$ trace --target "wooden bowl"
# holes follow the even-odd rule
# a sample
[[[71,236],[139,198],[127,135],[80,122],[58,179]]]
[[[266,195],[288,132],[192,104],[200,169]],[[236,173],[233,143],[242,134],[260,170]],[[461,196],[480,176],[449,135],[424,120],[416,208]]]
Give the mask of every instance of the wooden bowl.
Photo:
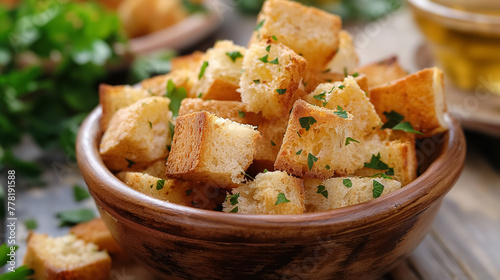
[[[425,171],[414,181],[400,190],[365,203],[325,212],[296,215],[242,215],[203,210],[178,205],[152,198],[131,189],[121,182],[105,167],[98,153],[98,146],[102,133],[99,127],[101,112],[99,106],[89,115],[79,131],[77,143],[77,159],[82,174],[105,222],[115,238],[125,251],[150,268],[159,276],[170,279],[372,279],[388,271],[417,247],[431,227],[444,196],[452,187],[460,175],[465,160],[466,148],[463,132],[458,122],[447,115],[446,120],[450,127],[449,131],[433,138],[420,141],[418,154]]]

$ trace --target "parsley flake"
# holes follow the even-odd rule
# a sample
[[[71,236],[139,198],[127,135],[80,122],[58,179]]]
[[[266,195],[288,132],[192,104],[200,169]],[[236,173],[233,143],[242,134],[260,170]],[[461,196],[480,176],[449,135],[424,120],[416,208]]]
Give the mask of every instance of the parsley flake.
[[[278,38],[274,35],[272,35],[272,39],[275,41],[278,41]]]
[[[351,179],[343,179],[343,185],[348,188],[351,188],[352,187],[352,183]]]
[[[333,113],[340,117],[344,119],[347,119],[348,118],[347,113],[346,111],[342,109],[343,108],[338,105],[337,107],[337,111],[336,111]]]
[[[414,130],[413,126],[408,122],[402,122],[396,125],[391,129],[396,130],[401,130],[410,133],[414,133],[418,134],[423,135],[423,133],[419,131]]]
[[[287,203],[291,201],[287,199],[284,193],[279,193],[277,197],[277,201],[276,201],[275,205],[278,205],[282,203]]]
[[[310,153],[308,155],[308,164],[309,170],[313,170],[312,169],[314,162],[315,162],[319,159],[317,157]]]
[[[276,89],[276,92],[280,95],[286,94],[284,93],[288,90],[286,89]]]
[[[345,146],[346,146],[350,144],[352,142],[360,143],[359,141],[350,137],[347,137],[345,142]]]
[[[391,179],[393,178],[383,173],[377,173],[369,177],[373,178],[378,177],[379,177],[387,179]]]
[[[278,58],[277,56],[274,60],[270,61],[269,62],[269,63],[274,64],[279,64],[278,59]]]
[[[186,190],[186,195],[189,196],[192,194],[193,190]]]
[[[331,168],[328,164],[327,166],[326,164],[325,169],[330,170]]]
[[[148,121],[150,128],[151,129],[152,129],[152,125],[151,121]]]
[[[276,146],[276,145],[272,140],[270,141],[272,146]]]
[[[240,193],[235,193],[237,194],[230,195],[229,198],[230,204],[233,206],[237,204],[238,204],[238,199],[240,195]]]
[[[270,52],[271,45],[269,45],[266,47],[266,51],[269,52]]]
[[[360,73],[356,72],[351,76],[355,78],[359,76],[359,74]]]
[[[129,159],[125,158],[125,159],[128,163],[127,168],[131,168],[135,163],[135,162]]]
[[[170,78],[167,83],[167,90],[165,95],[164,96],[170,99],[169,109],[172,111],[173,117],[177,117],[182,100],[187,97],[187,93],[184,87],[179,87],[178,89]],[[201,92],[199,97],[201,98]]]
[[[299,150],[297,153],[296,151],[296,155],[300,155],[302,153],[303,149]]]
[[[345,88],[345,85],[340,85],[338,88],[342,90],[343,89]]]
[[[161,180],[157,180],[156,186],[156,190],[160,190],[164,188],[165,180],[163,179],[159,179]]]
[[[259,22],[255,28],[255,31],[257,31],[261,29],[265,21],[265,19],[263,19],[263,20]]]
[[[232,52],[227,52],[226,55],[229,56],[230,59],[234,62],[235,62],[237,58],[241,58],[244,56],[238,51],[234,51]]]
[[[232,213],[237,213],[239,209],[238,210],[238,206],[234,208],[229,212]]]
[[[373,192],[373,198],[377,198],[380,197],[383,192],[384,188],[384,185],[379,182],[375,180],[373,180],[373,189],[372,194]]]
[[[388,170],[384,173],[387,175],[394,175],[394,169],[389,167],[389,166],[380,159],[380,153],[378,153],[377,156],[373,155],[372,156],[371,161],[368,163],[364,163],[364,167],[371,168],[377,170]]]
[[[326,106],[327,103],[326,98],[326,91],[323,91],[323,92],[317,95],[314,95],[313,98],[319,100],[319,101],[323,101],[323,107]]]
[[[268,59],[268,54],[266,54],[266,55],[258,59],[264,63],[268,63],[269,62]]]
[[[206,69],[209,65],[209,62],[208,61],[204,61],[201,67],[198,77],[200,79],[202,78],[204,74]]]
[[[263,173],[267,173],[268,171],[269,170],[265,169],[264,168]]]
[[[323,185],[319,185],[318,184],[316,193],[323,195],[326,198],[328,198],[328,191],[327,191],[325,186]]]
[[[260,79],[256,79],[258,80],[253,80],[254,83],[259,84],[260,84]]]
[[[238,110],[238,116],[241,118],[245,118],[246,114],[246,112]]]
[[[381,127],[382,129],[391,128],[392,128],[401,122],[404,118],[404,116],[392,110],[391,112],[386,112],[382,113],[386,116],[387,120],[387,122]]]
[[[343,67],[345,68],[343,69],[345,77],[349,76],[348,75],[348,71],[347,67]]]
[[[303,117],[299,118],[299,122],[302,128],[306,129],[306,131],[308,131],[312,125],[316,123],[317,122],[315,118],[311,116],[307,116],[309,117]]]

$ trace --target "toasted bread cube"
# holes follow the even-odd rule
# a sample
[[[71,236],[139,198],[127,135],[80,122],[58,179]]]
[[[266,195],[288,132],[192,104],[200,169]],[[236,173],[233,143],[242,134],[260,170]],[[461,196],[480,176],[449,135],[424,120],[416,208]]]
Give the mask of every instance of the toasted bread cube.
[[[312,105],[302,100],[298,100],[295,104],[291,114],[285,136],[280,150],[274,166],[275,169],[285,171],[290,174],[300,177],[312,177],[320,179],[324,179],[336,176],[343,176],[350,174],[356,170],[361,168],[368,157],[362,145],[355,143],[346,144],[346,138],[353,136],[353,116],[347,112],[336,111]]]
[[[304,212],[304,188],[302,180],[289,175],[284,172],[277,171],[273,172],[259,173],[254,180],[232,190],[233,200],[230,195],[223,204],[223,211],[228,212],[244,214],[300,214]]]
[[[339,106],[354,116],[352,123],[353,123],[353,134],[349,137],[353,137],[358,140],[374,128],[380,126],[381,120],[371,102],[352,77],[349,76],[342,82],[320,84],[314,91],[303,98],[306,101],[314,105],[334,110]]]
[[[103,84],[99,85],[99,95],[100,103],[102,110],[102,114],[100,122],[100,126],[102,131],[106,131],[109,125],[110,120],[117,111],[134,103],[141,99],[147,98],[152,96],[152,94],[146,90],[129,86],[114,86]]]
[[[315,90],[320,84],[327,83],[342,82],[346,77],[344,73],[332,72],[327,69],[321,72],[317,71],[307,71],[304,76],[303,83],[305,92],[309,93]],[[369,88],[368,85],[368,80],[366,75],[362,73],[358,73],[357,77],[353,77],[356,82],[363,92],[368,93]]]
[[[274,120],[269,120],[263,119],[258,126],[258,130],[262,136],[257,143],[257,149],[251,169],[255,173],[262,172],[265,168],[269,171],[273,171],[275,162],[281,147],[288,123],[288,118],[282,118]]]
[[[377,112],[385,123],[387,119],[383,113],[388,112],[395,111],[404,116],[404,121],[408,121],[412,125],[414,129],[423,133],[420,137],[429,137],[433,135],[447,130],[448,126],[444,119],[444,114],[447,110],[444,92],[444,83],[442,71],[437,68],[429,68],[420,71],[405,78],[394,81],[386,85],[375,87],[370,90],[370,100],[373,104]]]
[[[331,178],[324,181],[308,178],[304,179],[306,212],[319,212],[357,204],[371,200],[377,197],[385,195],[401,188],[401,183],[395,180],[380,178],[373,178],[342,177],[338,178]],[[382,191],[381,195],[378,191]]]
[[[293,104],[295,96],[294,94],[298,87],[307,63],[302,57],[298,55],[289,48],[282,44],[267,44],[263,42],[251,45],[247,51],[243,63],[244,71],[241,78],[240,87],[241,96],[243,103],[247,104],[249,110],[256,113],[261,112],[264,117],[268,119],[272,119],[284,117],[288,114]]]
[[[256,126],[259,125],[262,120],[262,115],[251,112],[248,112],[246,105],[242,102],[232,101],[206,100],[198,98],[187,98],[182,101],[179,111],[180,116],[196,112],[205,111],[213,114],[219,117],[231,120],[240,123],[244,124],[248,124]]]
[[[69,234],[61,237],[53,238],[46,235],[32,233],[28,239],[28,248],[24,260],[24,264],[36,273],[31,278],[39,280],[57,280],[61,279],[84,280],[108,280],[111,270],[111,259],[106,251],[98,251],[98,246],[79,239],[75,236]]]
[[[400,182],[404,186],[408,184],[417,178],[417,173],[418,163],[416,155],[415,136],[408,133],[400,132],[407,135],[395,136],[391,130],[387,130],[390,135],[382,136],[384,129],[381,134],[375,135],[372,139],[365,142],[365,148],[371,155],[376,156],[380,155],[380,160],[385,163],[394,170],[394,175],[389,176]],[[357,170],[352,175],[359,176],[373,176],[376,174],[385,173],[385,170],[377,170],[365,167]]]
[[[111,254],[119,254],[124,253],[122,249],[115,240],[107,227],[104,222],[101,218],[96,218],[92,220],[84,223],[78,224],[70,229],[70,233],[74,235],[78,238],[88,243],[92,243],[98,246],[99,250],[105,250]]]
[[[242,182],[244,178],[244,172],[252,162],[256,149],[256,144],[261,135],[253,126],[241,124],[221,118],[204,111],[177,117],[176,126],[171,152],[168,158],[166,172],[167,177],[193,181],[211,182],[222,187],[231,187]]]
[[[340,17],[312,7],[307,7],[301,4],[295,2],[283,0],[269,0],[265,2],[257,20],[257,27],[252,36],[250,41],[250,45],[260,41],[269,39],[274,40],[273,35],[277,40],[277,42],[282,43],[292,49],[298,54],[303,56],[307,60],[309,69],[318,69],[323,70],[325,65],[333,58],[339,46],[339,34],[342,23]]]
[[[370,88],[373,87],[386,84],[394,80],[406,77],[408,74],[401,66],[398,62],[397,57],[390,57],[388,59],[363,66],[356,70],[359,71],[357,72],[366,74],[368,78],[368,84]]]
[[[240,101],[241,99],[239,92],[237,91],[242,73],[243,58],[245,55],[246,50],[244,47],[235,45],[230,41],[218,41],[215,45],[204,54],[198,66],[195,70],[195,82],[190,95],[192,97],[199,97],[205,99],[221,100]]]
[[[168,154],[167,146],[171,141],[169,123],[171,120],[171,113],[169,110],[170,99],[162,97],[150,97],[138,101],[135,103],[118,111],[113,117],[110,122],[109,127],[102,137],[99,149],[102,159],[108,168],[115,171],[122,170],[129,170],[132,168],[145,168],[158,159],[165,158]]]
[[[196,51],[192,53],[187,55],[181,56],[176,57],[171,59],[171,72],[180,71],[196,72],[202,60],[204,53],[199,51]]]
[[[186,93],[189,93],[193,85],[195,75],[191,72],[184,70],[174,71],[170,73],[153,77],[142,81],[141,83],[141,87],[149,92],[154,95],[158,96],[162,96],[166,94],[167,84],[170,79],[177,88],[184,88],[186,91]]]
[[[167,179],[165,174],[166,164],[166,159],[162,158],[154,162],[146,168],[140,171],[142,173],[148,174],[152,176],[157,177],[161,179]]]
[[[343,73],[346,71],[350,73],[351,72],[358,67],[359,59],[354,45],[352,36],[345,30],[341,30],[339,33],[339,47],[337,52],[331,61],[326,65],[326,69],[330,69],[330,71],[335,72]]]

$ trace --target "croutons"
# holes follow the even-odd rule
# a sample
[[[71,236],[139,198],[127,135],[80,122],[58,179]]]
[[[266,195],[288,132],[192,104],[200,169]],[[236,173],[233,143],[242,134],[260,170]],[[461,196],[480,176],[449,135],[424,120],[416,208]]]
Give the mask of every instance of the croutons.
[[[167,177],[193,181],[203,181],[212,182],[222,187],[230,187],[243,181],[245,171],[252,162],[256,149],[256,143],[260,136],[253,126],[241,124],[217,117],[205,111],[177,117],[175,132],[171,152],[168,158],[166,171]]]
[[[332,110],[312,105],[302,100],[298,100],[295,104],[291,114],[285,136],[280,150],[274,166],[276,170],[281,170],[293,175],[300,177],[312,177],[322,179],[326,179],[335,176],[344,176],[349,174],[362,167],[367,157],[362,146],[358,143],[353,142],[347,143],[347,137],[352,137],[353,133],[353,116],[344,110]]]
[[[183,70],[178,71],[174,71],[168,74],[156,76],[142,81],[141,83],[141,87],[149,92],[154,95],[161,96],[166,95],[167,85],[168,81],[171,80],[176,88],[184,88],[188,94],[193,86],[194,76],[191,72]]]
[[[262,120],[262,116],[248,111],[245,104],[241,102],[233,101],[205,100],[198,98],[187,98],[182,101],[179,111],[180,116],[196,112],[206,111],[215,115],[219,117],[231,120],[240,123],[244,124],[248,124],[256,126],[259,125]]]
[[[204,53],[199,51],[196,51],[191,54],[186,55],[177,57],[171,59],[171,70],[172,72],[185,70],[189,72],[196,72],[197,69],[202,59]]]
[[[345,177],[333,178],[323,181],[315,179],[304,179],[305,195],[305,204],[307,212],[319,212],[357,204],[371,200],[390,193],[401,188],[401,183],[395,180],[380,178],[367,178]]]
[[[192,97],[199,97],[204,99],[241,101],[241,99],[238,89],[242,70],[243,58],[245,56],[246,48],[235,45],[230,41],[218,41],[215,45],[204,54],[198,66],[196,73],[195,82],[190,95]]]
[[[315,90],[317,86],[323,83],[327,83],[342,82],[346,77],[345,73],[332,72],[327,69],[327,70],[319,72],[320,71],[307,71],[304,76],[303,83],[305,92],[309,93]],[[363,92],[368,92],[368,81],[366,75],[358,73],[354,79]]]
[[[359,71],[357,72],[366,74],[368,78],[368,84],[370,88],[373,87],[386,84],[394,80],[406,77],[408,74],[400,65],[398,62],[397,57],[390,57],[388,59],[363,66],[356,70]]]
[[[102,114],[100,122],[100,126],[102,131],[106,131],[109,125],[109,123],[112,117],[118,110],[128,106],[136,102],[141,99],[147,98],[152,96],[152,94],[146,90],[141,89],[130,86],[112,86],[104,84],[99,85],[99,95],[100,103],[102,110]]]
[[[248,105],[248,110],[256,113],[261,112],[264,117],[268,119],[272,119],[284,117],[288,114],[293,104],[295,96],[294,93],[298,87],[307,63],[302,57],[298,55],[289,48],[282,44],[269,44],[262,42],[260,43],[251,45],[247,51],[243,61],[243,67],[245,70],[242,75],[240,83],[240,89],[242,102]]]
[[[371,131],[375,127],[380,126],[381,120],[372,104],[366,95],[360,88],[354,79],[349,76],[342,82],[320,84],[314,91],[303,98],[303,99],[312,104],[330,109],[335,110],[339,107],[353,115],[352,126],[353,130],[351,136],[359,140]]]
[[[408,76],[403,79],[396,80],[386,85],[375,87],[370,90],[370,100],[373,104],[377,112],[384,122],[388,119],[382,113],[394,111],[404,116],[404,121],[408,121],[412,125],[414,129],[423,133],[420,137],[429,137],[433,135],[447,130],[448,126],[444,120],[444,114],[447,109],[444,94],[444,83],[442,71],[437,68],[428,68]]]
[[[53,238],[40,234],[32,233],[28,239],[28,248],[24,260],[24,264],[35,271],[32,279],[43,280],[57,280],[61,279],[84,280],[105,280],[109,279],[111,268],[111,260],[106,251],[98,251],[98,246],[91,243],[87,243],[73,235],[66,235],[61,237]]]
[[[255,180],[232,190],[232,195],[227,197],[223,205],[223,211],[231,213],[252,214],[300,214],[304,212],[304,188],[302,180],[289,175],[284,172],[271,172],[261,173],[256,176]]]
[[[168,155],[167,145],[169,145],[171,140],[169,125],[171,118],[171,113],[169,110],[170,99],[162,97],[148,97],[137,102],[116,112],[110,122],[109,127],[102,137],[99,149],[102,159],[108,168],[115,171],[136,168],[145,168],[153,162],[159,159],[164,158]]]
[[[78,238],[88,243],[92,243],[98,246],[99,250],[105,250],[111,254],[119,254],[123,253],[123,251],[111,234],[109,230],[106,226],[104,222],[101,218],[96,218],[92,220],[84,223],[78,224],[70,229],[70,233],[74,235]]]
[[[339,33],[339,47],[337,52],[331,61],[326,65],[326,69],[330,69],[331,72],[337,72],[342,73],[346,72],[350,73],[358,67],[359,59],[355,49],[352,36],[345,30],[341,30]]]
[[[274,170],[274,165],[285,135],[288,123],[288,118],[282,118],[274,120],[269,120],[263,119],[258,126],[258,131],[260,132],[261,136],[257,143],[257,148],[253,163],[251,167],[251,171],[261,172],[265,169],[272,171]]]
[[[308,7],[295,2],[283,0],[269,0],[265,2],[257,20],[257,26],[250,41],[250,45],[265,39],[274,40],[287,46],[294,50],[297,54],[301,55],[307,60],[309,69],[325,70],[325,65],[333,58],[339,46],[339,33],[341,29],[341,18],[316,8]]]

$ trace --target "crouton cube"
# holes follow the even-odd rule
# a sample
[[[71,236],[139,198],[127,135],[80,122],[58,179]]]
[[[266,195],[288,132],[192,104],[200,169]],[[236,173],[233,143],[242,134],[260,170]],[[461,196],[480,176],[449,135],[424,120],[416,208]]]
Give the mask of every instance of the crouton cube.
[[[327,83],[342,82],[346,77],[345,73],[332,72],[328,69],[322,71],[306,71],[303,81],[304,88],[305,92],[309,93],[315,90],[319,85],[323,83]],[[356,82],[363,92],[368,92],[369,88],[368,87],[368,80],[366,75],[362,73],[357,73],[356,77],[353,77]]]
[[[368,78],[368,85],[370,88],[373,87],[386,84],[394,80],[406,77],[408,74],[401,66],[398,62],[397,57],[391,57],[382,61],[362,66],[355,71],[366,74]]]
[[[122,170],[129,170],[133,168],[145,168],[158,159],[165,158],[168,154],[168,150],[167,146],[170,145],[171,139],[169,124],[171,120],[171,113],[169,110],[170,99],[162,97],[148,97],[118,111],[112,118],[108,128],[102,137],[99,149],[102,159],[108,168],[115,171]]]
[[[437,68],[428,68],[408,76],[403,79],[396,80],[386,85],[375,87],[370,90],[370,100],[373,104],[377,112],[385,123],[387,119],[384,113],[394,111],[404,116],[404,121],[408,121],[412,125],[414,130],[424,133],[420,137],[429,137],[433,135],[447,130],[448,126],[444,119],[444,115],[447,110],[444,92],[443,72]]]
[[[242,75],[240,83],[240,90],[243,103],[247,104],[249,110],[256,113],[261,112],[264,117],[268,119],[272,119],[284,117],[288,115],[294,101],[295,96],[294,94],[298,87],[307,63],[305,60],[283,44],[269,44],[262,42],[260,43],[251,45],[247,51],[243,62],[243,66],[245,70]]]
[[[80,240],[75,236],[69,234],[61,237],[53,238],[46,235],[32,233],[28,239],[28,248],[24,260],[24,264],[36,272],[31,278],[36,279],[52,280],[63,279],[86,280],[108,280],[111,270],[111,259],[106,251],[99,251],[97,245]]]
[[[99,100],[102,110],[102,114],[100,122],[100,126],[102,131],[106,131],[109,125],[110,120],[117,111],[134,103],[141,99],[147,98],[152,96],[152,94],[146,90],[129,86],[114,86],[103,84],[99,85]]]
[[[300,214],[304,212],[304,188],[302,180],[289,175],[284,172],[277,171],[273,172],[260,173],[256,176],[254,181],[249,182],[232,190],[232,195],[227,197],[226,201],[223,204],[223,212],[246,214]]]
[[[256,144],[261,135],[253,126],[241,124],[221,118],[204,111],[177,117],[175,132],[171,152],[168,158],[166,172],[167,177],[185,180],[211,182],[223,187],[231,187],[242,182],[244,178],[244,172],[252,162],[256,149]]]
[[[357,84],[354,78],[349,76],[342,82],[320,84],[313,92],[305,96],[303,99],[312,104],[315,105],[333,110],[336,110],[338,106],[353,115],[353,133],[350,137],[355,137],[359,140],[375,127],[380,126],[381,120],[372,104],[366,95]]]
[[[367,157],[366,153],[360,144],[355,142],[349,142],[347,138],[352,136],[354,132],[352,127],[353,117],[351,114],[342,109],[332,110],[312,105],[302,100],[298,100],[295,104],[291,114],[285,136],[280,150],[274,166],[276,170],[281,170],[293,175],[300,177],[312,177],[322,179],[329,178],[335,176],[344,176],[353,172],[362,167]]]
[[[262,115],[251,112],[248,112],[246,105],[242,102],[232,101],[206,100],[198,98],[187,98],[182,101],[179,111],[180,116],[196,112],[206,111],[215,115],[219,117],[231,120],[240,123],[244,124],[248,124],[256,126],[259,125],[262,120]]]
[[[352,36],[345,30],[341,30],[339,33],[339,47],[337,52],[331,61],[329,61],[325,68],[331,70],[329,71],[342,73],[346,72],[350,72],[354,70],[358,67],[359,59],[354,45]]]
[[[161,179],[167,179],[165,173],[166,163],[166,159],[162,158],[154,162],[146,168],[139,171],[142,173],[148,174],[152,176],[157,177]]]
[[[218,41],[215,45],[204,54],[195,72],[196,75],[194,84],[190,96],[193,97],[199,97],[204,99],[241,101],[240,93],[237,91],[242,73],[243,59],[247,50],[243,47],[235,45],[230,41]]]
[[[308,178],[304,179],[305,195],[305,206],[307,212],[319,212],[357,204],[371,200],[390,193],[401,188],[401,183],[395,180],[380,178],[341,177],[328,179],[324,181]]]
[[[392,178],[400,182],[404,186],[408,184],[417,178],[417,173],[418,163],[416,155],[415,136],[411,134],[403,132],[397,132],[393,133],[390,129],[386,129],[375,135],[369,140],[365,141],[365,150],[373,157],[377,157],[390,168],[392,169],[394,175],[388,175]],[[360,176],[373,176],[377,174],[386,174],[387,170],[380,170],[364,167],[357,170],[351,175]],[[399,136],[394,136],[399,134]]]
[[[341,21],[340,17],[312,7],[307,7],[301,4],[295,2],[283,0],[269,0],[265,2],[257,20],[257,26],[250,41],[250,45],[260,41],[269,39],[274,40],[287,46],[294,50],[297,54],[301,55],[307,60],[309,68],[323,70],[325,65],[333,58],[339,46],[339,33],[341,29]]]
[[[269,120],[263,119],[257,128],[261,135],[261,137],[257,143],[257,149],[252,166],[250,168],[250,172],[255,174],[261,172],[265,169],[269,171],[273,171],[275,162],[278,154],[281,147],[288,123],[288,118],[281,118],[274,120]]]
[[[141,81],[141,87],[149,92],[154,95],[159,96],[165,96],[167,89],[167,84],[170,79],[177,88],[183,88],[186,90],[186,94],[190,92],[193,85],[194,78],[195,76],[192,72],[184,70],[180,70],[178,71],[174,71],[167,74],[157,76]]]
[[[98,246],[99,250],[105,250],[111,254],[122,254],[123,252],[122,248],[120,247],[111,234],[111,233],[101,218],[96,218],[92,220],[84,223],[78,224],[70,229],[70,233],[74,235],[78,238],[88,243],[92,243]]]

